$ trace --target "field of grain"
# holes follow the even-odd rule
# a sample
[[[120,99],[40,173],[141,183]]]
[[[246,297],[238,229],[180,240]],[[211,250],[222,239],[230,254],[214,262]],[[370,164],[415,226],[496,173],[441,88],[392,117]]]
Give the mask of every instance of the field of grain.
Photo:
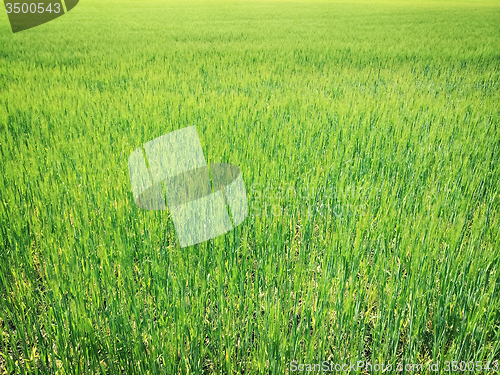
[[[404,369],[396,373],[445,373],[445,361],[466,361],[494,370],[500,347],[500,3],[475,1],[321,1],[112,1],[83,0],[70,13],[45,25],[12,34],[5,12],[0,18],[0,374],[295,374],[292,364],[345,363],[423,364],[423,369]],[[181,249],[168,211],[146,211],[135,207],[126,163],[131,152],[144,143],[168,132],[195,125],[208,163],[231,163],[240,166],[248,194],[249,216],[238,228],[216,239]],[[439,361],[439,371],[429,372],[426,366]],[[364,367],[349,373],[369,373]]]

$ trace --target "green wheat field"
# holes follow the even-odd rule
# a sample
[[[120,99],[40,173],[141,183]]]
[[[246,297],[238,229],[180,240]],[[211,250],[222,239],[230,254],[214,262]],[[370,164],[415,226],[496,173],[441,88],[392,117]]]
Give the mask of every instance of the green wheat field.
[[[83,0],[70,13],[38,27],[13,34],[3,4],[0,15],[0,374],[273,374],[322,373],[314,364],[383,363],[394,367],[385,374],[495,373],[500,359],[500,1],[257,1]],[[142,211],[133,202],[127,158],[140,145],[166,133],[195,125],[208,163],[232,163],[240,167],[247,191],[249,215],[237,228],[213,240],[181,249],[169,211]],[[365,366],[335,373],[380,373]]]

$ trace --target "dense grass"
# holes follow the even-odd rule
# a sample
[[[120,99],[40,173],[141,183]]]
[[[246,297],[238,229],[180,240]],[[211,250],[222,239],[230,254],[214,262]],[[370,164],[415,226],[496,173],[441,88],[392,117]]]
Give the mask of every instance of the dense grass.
[[[0,371],[11,373],[289,374],[291,360],[304,363],[360,361],[399,364],[454,360],[487,362],[500,359],[500,4],[496,2],[363,2],[155,2],[86,0],[63,18],[14,35],[3,15],[0,30]],[[159,135],[195,124],[208,162],[239,164],[247,187],[251,215],[235,231],[202,244],[180,250],[168,212],[141,211],[133,203],[126,159],[135,148]]]

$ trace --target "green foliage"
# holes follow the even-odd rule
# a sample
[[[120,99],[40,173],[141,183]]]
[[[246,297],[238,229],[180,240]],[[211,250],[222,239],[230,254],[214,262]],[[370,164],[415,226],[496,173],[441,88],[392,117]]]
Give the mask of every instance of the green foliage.
[[[388,364],[458,361],[491,361],[500,359],[500,70],[499,3],[404,2],[187,2],[87,1],[60,19],[13,35],[5,17],[0,25],[0,361],[0,369],[7,373],[276,374],[289,373],[289,361],[303,363],[363,361]],[[235,230],[211,241],[181,250],[168,212],[141,211],[133,203],[126,159],[136,147],[162,134],[195,124],[208,162],[227,162],[240,166],[247,188],[251,216]]]

